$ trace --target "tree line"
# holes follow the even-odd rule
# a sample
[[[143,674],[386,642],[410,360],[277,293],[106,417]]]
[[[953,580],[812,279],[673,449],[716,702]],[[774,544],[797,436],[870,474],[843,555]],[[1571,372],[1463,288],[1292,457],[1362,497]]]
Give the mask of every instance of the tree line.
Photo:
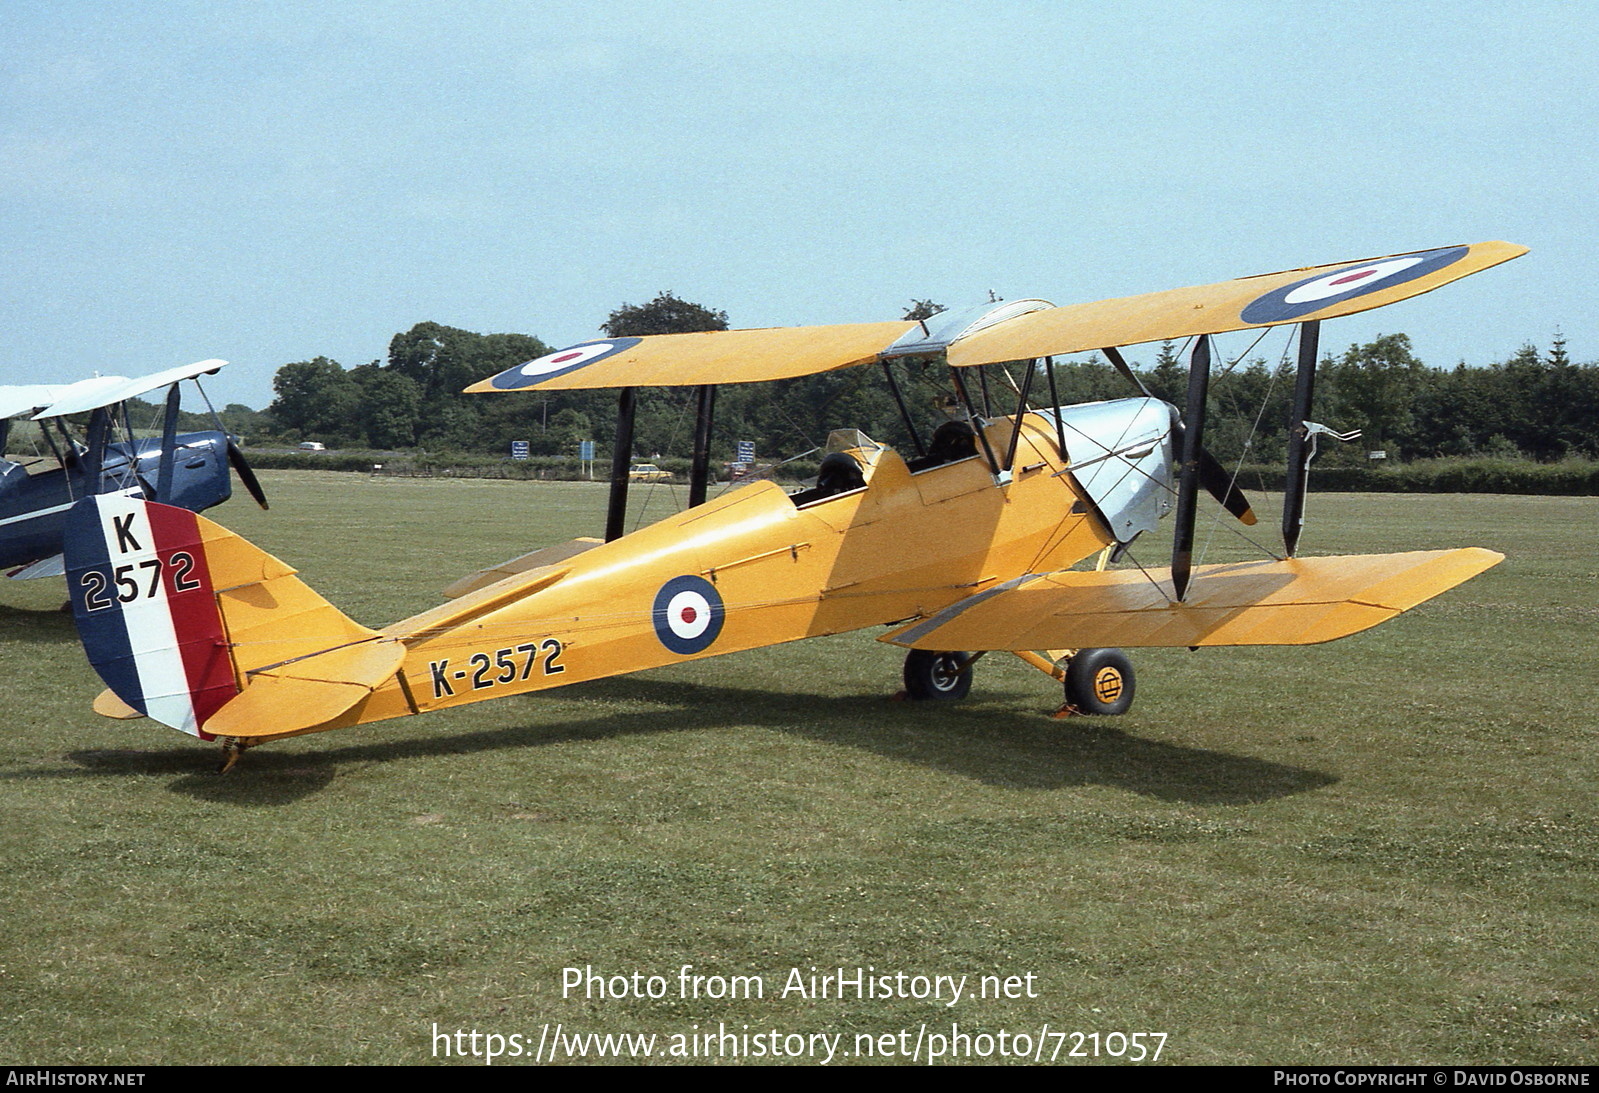
[[[463,395],[469,384],[552,351],[536,337],[520,334],[481,334],[425,321],[392,338],[387,359],[348,369],[325,357],[284,365],[274,378],[275,400],[263,414],[230,405],[230,429],[243,424],[258,442],[316,440],[332,447],[506,453],[512,440],[527,441],[534,455],[575,456],[581,440],[594,440],[603,459],[614,440],[616,392],[608,390]],[[1529,344],[1507,361],[1442,370],[1424,365],[1403,333],[1324,355],[1318,373],[1314,418],[1340,431],[1363,430],[1361,443],[1324,451],[1324,462],[1364,461],[1368,451],[1382,450],[1393,460],[1443,456],[1517,456],[1545,462],[1571,457],[1599,459],[1599,363],[1572,363],[1561,337],[1545,352]],[[762,461],[797,454],[822,444],[832,428],[857,427],[907,453],[913,441],[880,368],[862,367],[767,383],[724,385],[718,389],[713,459],[730,460],[736,440],[752,440]],[[1206,443],[1221,459],[1276,464],[1286,455],[1286,421],[1293,384],[1293,362],[1256,359],[1217,367],[1211,391]],[[688,456],[692,443],[694,390],[646,388],[638,391],[634,457]],[[621,305],[601,328],[611,337],[727,328],[727,315],[664,293],[645,305]],[[947,369],[899,361],[891,371],[923,439],[940,420],[951,393]],[[1057,363],[1057,389],[1062,403],[1125,397],[1132,388],[1111,365],[1096,355]],[[1158,347],[1152,362],[1132,365],[1153,393],[1181,406],[1186,388],[1186,362],[1170,341]],[[1026,363],[972,370],[967,385],[997,413],[1012,413]],[[1031,405],[1049,405],[1049,387],[1040,374],[1032,386]],[[930,301],[915,301],[906,317],[923,318],[941,309]]]

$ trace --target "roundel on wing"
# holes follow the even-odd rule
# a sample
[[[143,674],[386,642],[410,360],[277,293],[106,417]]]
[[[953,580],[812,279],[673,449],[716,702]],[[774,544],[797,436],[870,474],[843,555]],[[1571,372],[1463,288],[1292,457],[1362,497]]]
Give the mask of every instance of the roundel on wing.
[[[491,382],[495,388],[510,390],[531,386],[589,365],[631,348],[639,343],[639,337],[609,339],[585,343],[559,350],[507,370],[491,378]]]
[[[1315,276],[1272,291],[1257,298],[1243,308],[1239,317],[1246,323],[1261,324],[1291,321],[1343,301],[1411,281],[1448,266],[1469,254],[1469,247],[1459,246],[1370,261]]]
[[[683,655],[697,654],[710,647],[719,635],[725,616],[723,602],[713,583],[698,576],[686,575],[667,581],[656,594],[653,606],[652,623],[658,639],[671,651]]]

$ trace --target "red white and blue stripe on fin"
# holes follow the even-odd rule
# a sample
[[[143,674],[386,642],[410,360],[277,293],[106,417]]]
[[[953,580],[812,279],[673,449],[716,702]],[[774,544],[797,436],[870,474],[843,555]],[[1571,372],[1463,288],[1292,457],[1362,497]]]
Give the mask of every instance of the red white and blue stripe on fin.
[[[212,581],[197,516],[188,510],[109,493],[82,499],[68,513],[65,530],[65,561],[74,616],[85,650],[95,670],[118,697],[144,715],[203,739],[213,739],[203,728],[207,719],[240,691]]]

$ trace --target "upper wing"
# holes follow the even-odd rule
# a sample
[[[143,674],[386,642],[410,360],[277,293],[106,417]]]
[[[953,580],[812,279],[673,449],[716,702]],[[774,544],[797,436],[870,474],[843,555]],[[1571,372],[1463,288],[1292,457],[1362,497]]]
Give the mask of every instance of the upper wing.
[[[1310,267],[1149,294],[1061,307],[1034,300],[999,303],[925,325],[908,321],[704,332],[593,340],[545,355],[469,386],[467,392],[716,384],[773,380],[834,370],[894,356],[944,353],[952,366],[972,366],[1339,316],[1375,308],[1420,294],[1525,253],[1526,247],[1502,242],[1487,242]],[[919,327],[921,331],[898,346],[894,342]]]
[[[55,401],[69,385],[30,384],[0,386],[0,421],[26,413],[31,414]]]
[[[131,379],[123,377],[96,377],[65,386],[59,390],[56,397],[35,416],[35,420],[84,412],[125,401],[161,387],[217,371],[228,363],[224,360],[209,359],[191,364],[179,366],[148,375]]]
[[[1018,360],[1287,323],[1330,318],[1376,308],[1410,298],[1527,253],[1526,246],[1494,241],[1304,268],[1155,293],[1033,311],[959,339],[947,351],[949,364],[963,366]]]
[[[543,389],[580,389],[635,386],[674,386],[764,381],[807,375],[875,361],[878,353],[915,324],[907,321],[873,323],[717,331],[597,340],[558,351],[500,373],[466,388],[469,393]]]
[[[1504,556],[1478,547],[1452,550],[1262,561],[1197,567],[1185,603],[1171,601],[1168,570],[1069,572],[1026,578],[969,597],[932,616],[884,635],[881,640],[913,648],[939,650],[1011,650],[1110,647],[1189,647],[1205,645],[1303,645],[1329,641],[1372,627],[1488,569]]]
[[[170,384],[215,372],[226,365],[227,361],[210,359],[131,379],[123,376],[95,376],[69,384],[44,384],[0,386],[0,419],[31,412],[36,420],[84,412],[115,404]]]

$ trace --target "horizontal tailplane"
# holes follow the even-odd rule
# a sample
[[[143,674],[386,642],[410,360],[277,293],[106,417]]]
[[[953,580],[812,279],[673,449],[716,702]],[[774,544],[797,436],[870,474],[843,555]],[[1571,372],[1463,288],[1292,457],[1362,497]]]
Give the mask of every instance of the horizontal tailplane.
[[[565,543],[542,548],[462,577],[444,589],[444,595],[451,599],[459,598],[508,578],[523,575],[537,569],[546,569],[602,544],[602,539],[581,537]]]

